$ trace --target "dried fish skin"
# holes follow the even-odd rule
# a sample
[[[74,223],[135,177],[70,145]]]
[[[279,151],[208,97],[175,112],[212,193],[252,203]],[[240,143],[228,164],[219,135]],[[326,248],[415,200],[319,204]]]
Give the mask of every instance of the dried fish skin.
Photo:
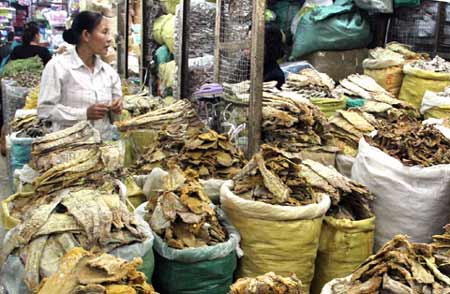
[[[302,294],[302,284],[300,280],[294,274],[289,277],[285,277],[279,276],[272,272],[269,272],[264,275],[258,276],[254,278],[242,278],[237,280],[230,288],[230,294]]]

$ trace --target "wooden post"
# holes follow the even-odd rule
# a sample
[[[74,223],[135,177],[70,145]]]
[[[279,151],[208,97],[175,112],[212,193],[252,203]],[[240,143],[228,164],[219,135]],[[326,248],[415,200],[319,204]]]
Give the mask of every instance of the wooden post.
[[[216,9],[215,30],[215,35],[214,64],[214,80],[216,83],[220,83],[219,76],[220,78],[220,69],[221,65],[220,62],[221,44],[223,40],[221,38],[222,34],[221,29],[222,14],[223,0],[217,0],[216,3]]]
[[[189,31],[190,19],[189,21],[190,13],[190,0],[181,0],[181,34],[179,37],[180,43],[177,60],[178,70],[178,89],[179,99],[188,98],[189,92]]]
[[[128,68],[129,50],[129,37],[130,29],[129,25],[130,19],[130,10],[129,8],[130,2],[129,0],[125,0],[125,48],[124,65],[125,69],[124,74],[125,79],[129,78],[128,77]]]
[[[251,43],[252,41],[251,52],[250,89],[249,111],[248,122],[248,145],[247,156],[251,157],[254,153],[258,152],[261,142],[262,107],[263,74],[264,62],[264,51],[265,21],[264,17],[265,11],[266,1],[257,0],[253,0],[253,13],[252,20]]]
[[[124,75],[125,69],[124,52],[125,52],[124,45],[124,38],[123,34],[125,27],[125,23],[124,19],[126,18],[124,14],[124,6],[125,0],[122,0],[117,2],[117,24],[118,32],[116,37],[117,59],[117,70],[119,74],[123,79]]]

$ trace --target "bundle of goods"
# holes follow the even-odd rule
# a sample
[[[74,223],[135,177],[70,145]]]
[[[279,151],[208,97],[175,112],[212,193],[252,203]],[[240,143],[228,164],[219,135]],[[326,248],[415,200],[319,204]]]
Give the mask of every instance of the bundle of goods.
[[[346,104],[345,98],[333,95],[333,91],[335,87],[334,81],[326,74],[318,72],[313,69],[304,69],[297,74],[289,73],[286,82],[283,86],[283,91],[294,92],[299,94],[306,99],[310,100],[314,105],[318,106],[323,113],[327,116],[331,116],[339,109],[344,109]]]
[[[167,169],[170,162],[175,162],[178,160],[179,152],[184,144],[181,142],[177,142],[170,139],[172,138],[165,136],[159,136],[159,142],[155,144],[146,147],[144,151],[130,168],[133,171],[137,174],[145,174],[151,172],[153,169],[158,167],[163,169]]]
[[[133,116],[138,116],[146,113],[150,111],[154,111],[162,106],[162,100],[156,97],[152,97],[149,93],[147,89],[137,94],[127,95],[123,97],[123,108],[129,112]]]
[[[301,175],[305,177],[317,193],[324,193],[329,194],[332,202],[330,210],[328,211],[323,223],[316,262],[316,269],[312,287],[313,293],[319,293],[325,284],[335,278],[347,276],[363,261],[372,254],[373,240],[374,242],[375,217],[369,206],[369,202],[374,199],[372,194],[363,186],[343,176],[332,166],[327,167],[317,162],[309,160],[304,160],[301,165]]]
[[[352,171],[352,178],[365,185],[375,196],[372,206],[377,217],[376,222],[377,229],[375,239],[377,249],[395,235],[401,233],[407,234],[415,242],[428,242],[432,235],[439,233],[438,228],[447,224],[450,215],[447,208],[450,203],[448,198],[449,188],[447,183],[450,179],[450,155],[449,151],[450,139],[446,137],[449,130],[441,125],[427,125],[404,117],[396,120],[391,120],[377,128],[377,132],[361,139],[359,143],[358,154],[353,164]],[[415,211],[412,216],[410,211]]]
[[[151,285],[147,284],[145,274],[136,269],[143,264],[142,258],[136,258],[129,262],[123,259],[107,254],[96,254],[86,251],[81,248],[74,248],[66,253],[61,259],[58,271],[45,280],[39,287],[37,294],[51,294],[56,293],[60,294],[89,293],[126,293],[157,294]]]
[[[46,171],[59,164],[75,159],[79,159],[89,152],[89,149],[96,149],[99,145],[101,141],[100,135],[97,130],[92,127],[88,121],[82,121],[71,127],[55,132],[49,134],[41,138],[34,140],[32,144],[32,156],[30,166],[39,171]]]
[[[40,84],[39,84],[33,88],[28,94],[25,101],[24,109],[35,109],[37,108],[38,98],[40,90]]]
[[[44,67],[39,55],[31,58],[14,60],[8,62],[3,71],[2,76],[3,79],[8,79],[16,81],[20,87],[33,88],[37,86],[40,82],[41,74]]]
[[[423,97],[426,91],[440,92],[450,85],[450,62],[448,62],[438,56],[436,56],[433,60],[429,61],[423,60],[419,60],[405,65],[403,70],[405,75],[401,89],[399,99],[406,101],[413,105],[416,109],[420,109]]]
[[[354,271],[352,275],[347,279],[339,279],[327,285],[322,292],[326,294],[363,293],[446,293],[450,292],[450,279],[439,270],[433,255],[433,249],[431,245],[410,242],[405,235],[398,235],[388,242],[374,255],[370,257]]]
[[[162,293],[174,294],[193,293],[205,294],[212,293],[226,293],[232,283],[234,271],[237,263],[236,248],[240,238],[235,229],[230,225],[221,211],[214,209],[211,202],[200,184],[183,173],[179,167],[173,166],[164,178],[163,182],[159,188],[160,192],[149,200],[148,204],[144,204],[148,210],[146,217],[155,234],[155,243],[154,247],[156,254],[155,270],[159,274],[153,279],[156,289]],[[141,207],[136,209],[136,214],[140,213]],[[175,284],[173,280],[174,276],[178,277]]]
[[[450,249],[450,225],[447,224],[444,228],[445,232],[442,234],[433,236],[433,243],[432,243],[434,254],[435,259],[440,271],[449,276],[450,274],[450,267],[449,269],[450,259],[449,251]]]
[[[426,91],[423,98],[421,107],[420,112],[427,118],[450,118],[450,87],[447,87],[444,91],[437,93],[430,91]]]
[[[272,272],[253,278],[243,278],[239,279],[231,286],[231,290],[230,294],[302,294],[302,290],[301,288],[302,284],[300,280],[293,274],[288,277],[284,277],[277,275]]]
[[[186,142],[179,156],[183,168],[189,170],[191,175],[202,178],[211,178],[230,179],[240,171],[245,161],[242,152],[231,143],[227,135],[219,134],[212,130],[196,135]]]
[[[245,253],[239,270],[239,277],[255,276],[267,273],[270,269],[277,268],[277,272],[282,275],[296,274],[303,283],[302,288],[305,293],[309,293],[310,284],[314,274],[314,266],[318,248],[323,218],[330,205],[330,198],[324,194],[315,193],[310,183],[300,174],[302,169],[298,155],[287,152],[267,145],[263,145],[261,151],[257,153],[234,179],[233,183],[225,183],[221,189],[221,203],[227,215],[242,235],[241,247]]]
[[[28,212],[22,223],[16,226],[6,237],[3,248],[3,260],[9,259],[5,262],[12,266],[17,258],[25,256],[24,281],[30,291],[36,290],[42,277],[48,276],[56,272],[58,268],[59,260],[66,252],[75,247],[82,247],[88,250],[97,250],[105,252],[110,252],[126,245],[143,243],[147,239],[151,238],[150,229],[141,227],[127,209],[117,194],[104,193],[96,189],[80,189],[71,191],[64,195],[60,193],[47,202]],[[146,244],[144,248],[138,249],[147,251],[152,244]]]
[[[50,133],[51,131],[51,126],[49,122],[40,118],[35,114],[30,114],[18,117],[17,117],[11,122],[10,127],[12,132],[18,132],[16,136],[19,137],[25,137],[32,138],[41,137]]]

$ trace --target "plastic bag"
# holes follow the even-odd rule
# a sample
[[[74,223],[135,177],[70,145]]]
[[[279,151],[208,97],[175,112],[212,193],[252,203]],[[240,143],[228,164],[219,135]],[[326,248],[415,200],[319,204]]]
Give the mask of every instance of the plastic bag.
[[[292,21],[298,12],[302,7],[303,3],[300,2],[298,3],[287,0],[283,1],[277,1],[271,8],[277,16],[275,22],[280,26],[278,27],[286,33],[290,33],[290,28]]]
[[[304,15],[299,22],[294,39],[294,44],[290,59],[294,60],[307,54],[322,50],[344,50],[361,48],[365,48],[371,40],[371,36],[369,24],[356,9],[355,12],[353,2],[346,0],[337,0],[333,5],[329,6],[316,8],[311,12]]]
[[[314,267],[319,241],[323,218],[330,205],[330,198],[325,194],[319,203],[297,207],[291,207],[267,204],[262,202],[247,200],[233,194],[232,189],[233,182],[229,181],[221,187],[221,199],[222,207],[234,226],[238,229],[242,236],[241,247],[244,253],[238,273],[238,277],[253,277],[273,271],[280,275],[285,276],[295,273],[302,282],[304,292],[309,293],[310,284],[314,274]]]
[[[450,86],[450,73],[439,73],[413,68],[410,64],[406,64],[403,69],[404,74],[405,74],[399,96],[399,99],[408,102],[412,105],[417,109],[420,109],[422,102],[423,97],[426,91],[441,92],[447,87]]]
[[[441,232],[443,226],[447,224],[450,217],[450,212],[448,208],[450,204],[450,185],[450,165],[438,165],[424,168],[419,166],[408,167],[403,165],[400,161],[388,155],[379,149],[371,146],[362,138],[359,143],[359,150],[352,169],[352,179],[366,186],[375,196],[372,206],[376,217],[375,251],[397,234],[405,234],[411,237],[411,242],[430,242],[432,236]]]
[[[168,15],[163,15],[157,18],[154,23],[153,25],[152,34],[153,39],[159,44],[162,45],[164,44],[163,34],[163,30],[166,25],[169,21],[173,19],[174,16],[171,14],[166,14]]]
[[[355,158],[351,156],[347,155],[339,154],[336,157],[336,168],[340,173],[349,178],[351,178],[351,172],[352,168]]]
[[[355,0],[355,5],[362,9],[375,13],[393,13],[393,0]]]
[[[17,82],[10,80],[2,80],[2,108],[4,124],[6,128],[7,133],[9,133],[9,123],[14,117],[17,110],[23,108],[25,104],[26,97],[31,89],[17,86]]]
[[[160,1],[164,12],[166,13],[175,14],[177,5],[180,3],[180,0],[162,0]]]
[[[220,210],[216,210],[219,221],[223,224],[229,235],[229,239],[225,242],[212,246],[206,246],[197,248],[175,249],[168,246],[165,241],[155,234],[155,240],[154,247],[156,260],[155,265],[155,269],[158,274],[153,279],[154,285],[157,291],[168,294],[181,294],[185,293],[194,294],[227,293],[233,281],[233,275],[237,262],[237,250],[240,240],[240,236],[236,229],[230,224],[224,214]],[[135,214],[140,219],[144,218],[146,202],[136,209]]]
[[[363,262],[372,254],[374,239],[375,221],[375,217],[358,221],[353,221],[346,219],[338,219],[327,216],[324,220],[320,239],[319,248],[316,261],[316,268],[312,288],[314,293],[319,294],[323,286],[328,282],[336,278],[341,278],[350,274]]]
[[[423,98],[421,107],[420,112],[427,118],[450,118],[450,97],[445,97],[439,96],[435,93],[431,91],[426,91]]]
[[[12,145],[11,150],[11,154],[12,174],[16,169],[20,169],[26,164],[30,161],[31,155],[31,146],[34,139],[32,138],[23,138],[17,137],[17,133],[13,133],[11,136],[11,141]]]

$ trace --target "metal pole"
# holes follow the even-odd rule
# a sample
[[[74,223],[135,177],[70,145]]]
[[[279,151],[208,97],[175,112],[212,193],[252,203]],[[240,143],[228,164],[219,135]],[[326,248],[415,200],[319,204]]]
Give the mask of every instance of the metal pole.
[[[249,114],[248,121],[249,131],[247,155],[250,158],[254,153],[258,152],[261,142],[262,107],[263,74],[264,62],[264,50],[265,24],[264,15],[265,11],[266,1],[257,0],[253,0],[253,13],[252,20],[251,43],[252,41],[251,50],[250,89]]]
[[[189,44],[190,6],[190,0],[181,0],[181,29],[180,44],[178,54],[178,83],[179,95],[178,99],[188,98],[189,94]]]

